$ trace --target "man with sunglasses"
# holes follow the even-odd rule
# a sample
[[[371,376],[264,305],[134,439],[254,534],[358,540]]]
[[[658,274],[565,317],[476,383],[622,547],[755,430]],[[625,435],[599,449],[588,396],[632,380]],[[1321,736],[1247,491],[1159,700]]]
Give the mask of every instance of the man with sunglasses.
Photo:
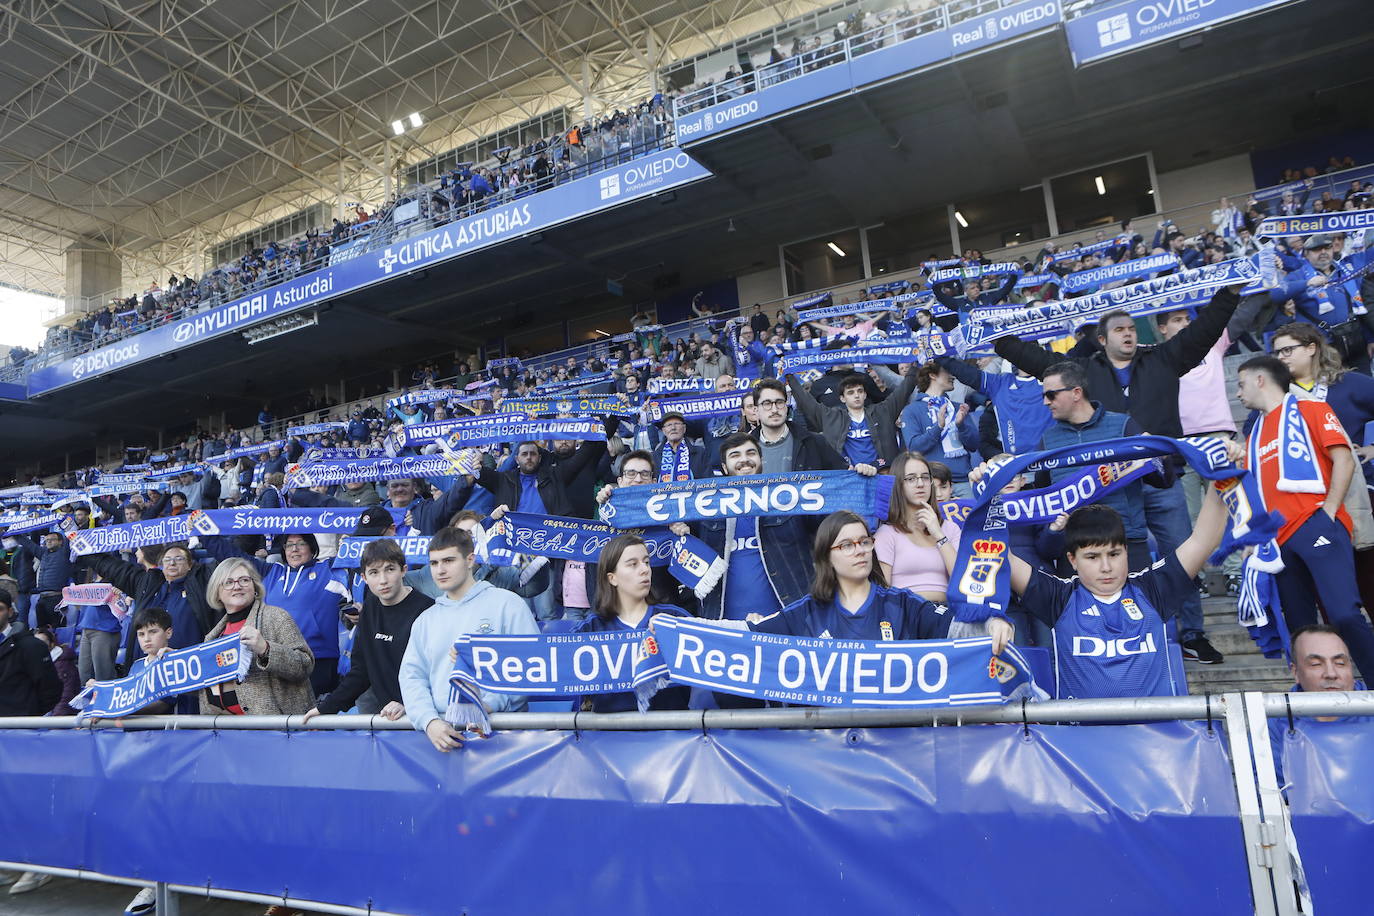
[[[1050,367],[1043,377],[1043,398],[1054,420],[1043,434],[1043,446],[1046,450],[1067,446],[1143,434],[1145,430],[1129,415],[1106,410],[1098,401],[1090,400],[1083,369],[1074,362],[1065,361]],[[1142,481],[1135,481],[1099,500],[1100,504],[1112,507],[1122,518],[1125,530],[1127,554],[1130,570],[1141,570],[1151,565]],[[1141,479],[1153,486],[1167,486],[1172,480],[1166,469]],[[1079,471],[1078,467],[1060,467],[1049,471],[1052,482],[1056,482]]]

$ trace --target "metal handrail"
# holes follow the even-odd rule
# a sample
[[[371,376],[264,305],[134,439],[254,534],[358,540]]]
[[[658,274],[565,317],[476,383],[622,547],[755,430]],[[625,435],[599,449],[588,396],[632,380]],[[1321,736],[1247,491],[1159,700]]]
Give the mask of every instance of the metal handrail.
[[[493,713],[490,720],[494,730],[637,731],[723,729],[833,729],[984,724],[1047,724],[1163,721],[1217,719],[1223,715],[1222,695],[1057,700],[997,705],[907,709],[828,707],[663,711],[612,713],[552,712]],[[319,715],[306,724],[301,716],[190,716],[139,716],[89,723],[73,717],[0,717],[0,730],[6,729],[235,730],[307,731],[320,730],[404,731],[414,728],[407,720],[393,721],[375,715]],[[1266,712],[1270,717],[1293,716],[1374,716],[1374,691],[1263,694]]]

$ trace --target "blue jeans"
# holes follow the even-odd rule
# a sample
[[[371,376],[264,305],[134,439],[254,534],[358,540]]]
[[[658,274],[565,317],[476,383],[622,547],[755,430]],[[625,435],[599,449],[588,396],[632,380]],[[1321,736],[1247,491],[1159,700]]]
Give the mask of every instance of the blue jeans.
[[[537,621],[546,621],[556,619],[558,615],[557,603],[555,599],[554,585],[551,584],[546,590],[528,599],[532,611]]]
[[[1142,486],[1147,527],[1155,539],[1161,557],[1172,553],[1189,537],[1192,527],[1181,480],[1176,479],[1171,487],[1164,489]],[[1182,643],[1203,635],[1203,615],[1200,596],[1194,588],[1183,598],[1177,611],[1179,639]]]

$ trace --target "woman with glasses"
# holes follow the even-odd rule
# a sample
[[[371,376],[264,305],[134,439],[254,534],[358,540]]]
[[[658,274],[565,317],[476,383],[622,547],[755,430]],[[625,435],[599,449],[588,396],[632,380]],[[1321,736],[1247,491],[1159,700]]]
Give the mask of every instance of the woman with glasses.
[[[813,543],[814,576],[809,594],[775,614],[749,623],[754,631],[796,636],[883,641],[945,638],[952,617],[930,602],[906,590],[889,588],[874,555],[874,540],[861,516],[843,509],[826,517],[819,527]]]
[[[1371,466],[1363,463],[1374,459],[1374,446],[1363,446],[1366,425],[1374,418],[1374,378],[1345,368],[1340,356],[1316,326],[1303,322],[1295,322],[1279,327],[1271,341],[1271,352],[1287,366],[1299,391],[1294,392],[1300,397],[1313,398],[1327,402],[1356,446],[1354,450],[1364,469],[1366,478],[1374,482]]]
[[[338,683],[339,633],[342,606],[353,604],[343,571],[334,569],[331,560],[318,560],[319,548],[315,534],[291,533],[280,537],[276,546],[286,562],[273,563],[250,556],[238,550],[231,538],[222,536],[204,539],[205,547],[220,561],[241,560],[250,565],[260,578],[266,601],[288,613],[307,642],[315,661],[311,678],[314,695],[329,694]]]
[[[312,707],[314,695],[309,681],[315,658],[293,619],[285,610],[265,603],[263,582],[253,565],[244,558],[230,558],[220,563],[211,576],[207,588],[208,604],[225,614],[206,637],[207,642],[228,634],[239,634],[241,650],[251,653],[252,657],[247,676],[241,683],[229,682],[207,688],[201,695],[201,714],[272,715],[302,715]]]
[[[906,589],[935,604],[946,604],[949,579],[957,554],[961,528],[953,521],[940,521],[936,508],[931,470],[922,455],[907,451],[897,456],[893,464],[895,487],[890,503],[888,518],[878,529],[875,540],[876,558],[885,580],[895,588]]]

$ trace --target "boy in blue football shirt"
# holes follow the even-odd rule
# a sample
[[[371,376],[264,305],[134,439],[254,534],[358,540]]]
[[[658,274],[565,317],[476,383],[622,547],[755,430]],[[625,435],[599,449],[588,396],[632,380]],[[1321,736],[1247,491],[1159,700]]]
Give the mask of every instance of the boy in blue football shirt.
[[[1192,535],[1174,551],[1140,572],[1130,574],[1123,520],[1113,508],[1094,504],[1072,512],[1064,528],[1066,554],[1077,575],[1067,581],[1030,565],[1011,554],[1011,588],[1020,598],[1021,608],[1053,627],[1053,642],[1058,681],[1056,698],[1114,697],[1179,695],[1187,693],[1183,672],[1173,670],[1166,644],[1165,622],[1175,614],[1183,598],[1195,588],[1193,580],[1222,539],[1226,523],[1226,510],[1215,488],[1210,486]]]

